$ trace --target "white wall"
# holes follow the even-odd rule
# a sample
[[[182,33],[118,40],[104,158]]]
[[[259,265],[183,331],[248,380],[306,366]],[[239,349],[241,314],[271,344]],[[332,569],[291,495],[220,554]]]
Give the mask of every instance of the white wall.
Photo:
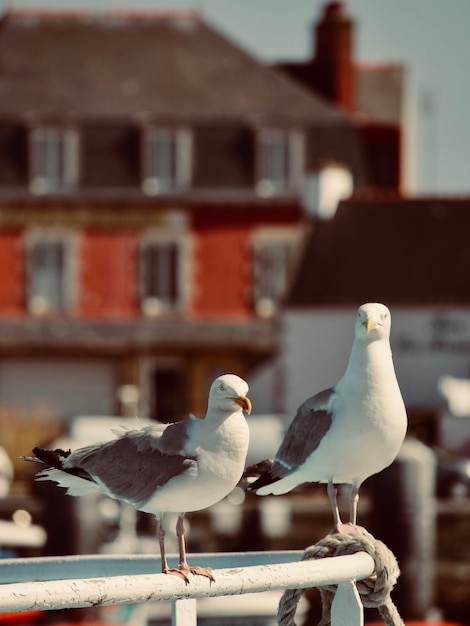
[[[285,400],[284,385],[284,375],[283,364],[280,357],[264,364],[251,374],[247,380],[249,387],[249,396],[252,403],[254,415],[265,414],[282,414],[284,411]]]
[[[284,370],[285,408],[288,413],[293,413],[304,400],[322,390],[333,386],[344,373],[354,335],[355,311],[344,309],[336,311],[285,312],[282,334],[282,354]]]

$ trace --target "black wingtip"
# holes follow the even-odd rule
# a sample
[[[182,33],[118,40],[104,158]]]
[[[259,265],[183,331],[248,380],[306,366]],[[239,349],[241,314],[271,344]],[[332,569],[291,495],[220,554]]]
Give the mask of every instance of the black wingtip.
[[[273,462],[273,459],[266,459],[246,467],[244,471],[244,476],[249,477],[258,477],[262,474],[269,470]]]
[[[256,491],[260,488],[274,483],[279,481],[281,477],[272,476],[268,471],[262,475],[254,482],[250,484],[247,488],[248,491]]]
[[[46,450],[36,447],[33,450],[35,457],[51,468],[55,468],[67,473],[92,482],[95,482],[91,475],[87,471],[80,467],[63,467],[63,460],[67,458],[71,455],[71,450],[65,451],[59,448],[52,450]]]
[[[62,454],[61,453],[65,452],[59,449],[55,450],[45,450],[38,447],[34,447],[33,450],[33,454],[41,461],[50,467],[54,467],[58,469],[62,469],[62,459],[68,456],[66,453]]]
[[[259,488],[278,481],[280,477],[277,477],[271,473],[273,461],[272,459],[266,459],[246,468],[243,476],[245,479],[256,478],[254,482],[250,483],[246,486],[247,491],[255,491]]]

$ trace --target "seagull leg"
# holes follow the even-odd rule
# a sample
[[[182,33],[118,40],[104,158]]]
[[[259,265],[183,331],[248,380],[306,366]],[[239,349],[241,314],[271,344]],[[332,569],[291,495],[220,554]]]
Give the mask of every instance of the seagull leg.
[[[359,489],[357,485],[352,485],[351,488],[349,506],[350,504],[350,521],[345,524],[341,520],[337,503],[337,490],[332,481],[329,481],[327,490],[333,512],[334,520],[334,527],[332,533],[343,534],[362,534],[367,532],[364,528],[356,524],[357,508],[359,497],[358,493]]]
[[[343,532],[351,533],[355,533],[359,535],[368,533],[366,529],[356,523],[357,517],[357,510],[359,498],[359,486],[355,484],[352,484],[351,487],[349,499],[350,520],[348,525],[342,525],[346,527]]]
[[[164,540],[165,536],[165,531],[163,525],[163,513],[160,519],[157,516],[157,531],[160,549],[162,568],[162,573],[172,575],[178,576],[184,580],[187,585],[190,581],[184,573],[184,572],[179,569],[169,568],[168,563],[166,557]]]
[[[216,582],[212,575],[212,570],[210,567],[188,566],[186,558],[186,551],[184,535],[184,514],[179,514],[176,527],[176,532],[178,541],[179,553],[179,559],[178,570],[185,575],[189,573],[206,577],[212,582]]]
[[[161,519],[157,518],[157,532],[159,543],[161,557],[162,569],[162,573],[165,573],[169,570],[165,552],[164,540],[165,536],[165,532],[163,526],[163,515]]]
[[[358,490],[359,490],[358,486],[354,485],[351,486],[350,499],[350,519],[349,523],[345,524],[341,520],[337,503],[337,490],[332,481],[329,480],[327,490],[333,512],[334,520],[334,527],[332,533],[342,534],[349,534],[353,533],[360,534],[366,532],[364,528],[356,525],[357,504],[359,499]]]
[[[359,488],[355,485],[351,485],[350,498],[350,518],[349,520],[352,525],[356,526],[357,514],[357,509],[359,498]]]
[[[334,519],[334,527],[333,531],[336,533],[340,533],[344,525],[341,520],[337,502],[337,490],[335,486],[330,479],[327,486],[327,491],[333,513]]]

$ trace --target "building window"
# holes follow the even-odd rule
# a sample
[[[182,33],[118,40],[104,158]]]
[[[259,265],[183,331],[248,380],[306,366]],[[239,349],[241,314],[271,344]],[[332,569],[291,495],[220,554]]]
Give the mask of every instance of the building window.
[[[295,252],[298,239],[293,235],[288,238],[276,236],[269,236],[257,238],[253,246],[253,286],[255,310],[262,317],[269,317],[275,314],[279,303],[286,293],[291,267]]]
[[[259,195],[266,196],[291,192],[299,188],[303,174],[303,154],[304,150],[303,135],[295,131],[266,130],[261,132],[259,136],[258,159],[258,172],[256,190]]]
[[[48,127],[33,129],[31,137],[31,180],[30,187],[32,192],[38,194],[61,192],[67,191],[75,187],[78,177],[78,136],[75,130]]]
[[[141,299],[143,312],[150,316],[177,309],[181,300],[180,278],[181,264],[181,253],[179,241],[167,240],[145,242],[141,251]]]
[[[189,186],[190,177],[191,139],[189,131],[182,129],[147,129],[144,134],[143,157],[143,191],[149,195],[156,195],[162,193],[170,193],[183,190]]]
[[[42,314],[54,311],[64,311],[69,309],[71,300],[70,285],[70,250],[67,242],[57,238],[47,238],[43,240],[37,239],[28,242],[27,249],[27,301],[30,312],[34,314]]]

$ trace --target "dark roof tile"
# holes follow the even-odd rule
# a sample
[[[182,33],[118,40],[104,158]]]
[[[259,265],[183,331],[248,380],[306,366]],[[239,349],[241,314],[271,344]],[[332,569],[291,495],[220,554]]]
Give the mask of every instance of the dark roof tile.
[[[415,305],[431,304],[450,305],[470,305],[470,247],[469,243],[470,223],[470,199],[393,199],[377,201],[352,200],[341,203],[335,216],[331,221],[315,223],[287,303],[287,307],[310,307],[330,305],[353,305],[368,301],[382,301],[388,304]]]
[[[43,12],[32,10],[8,11],[0,22],[0,116],[28,115],[32,119],[68,115],[72,117],[128,116],[152,119],[184,120],[241,118],[253,123],[284,122],[306,123],[342,120],[343,114],[292,80],[258,62],[205,22],[193,12],[171,14],[137,13]]]

